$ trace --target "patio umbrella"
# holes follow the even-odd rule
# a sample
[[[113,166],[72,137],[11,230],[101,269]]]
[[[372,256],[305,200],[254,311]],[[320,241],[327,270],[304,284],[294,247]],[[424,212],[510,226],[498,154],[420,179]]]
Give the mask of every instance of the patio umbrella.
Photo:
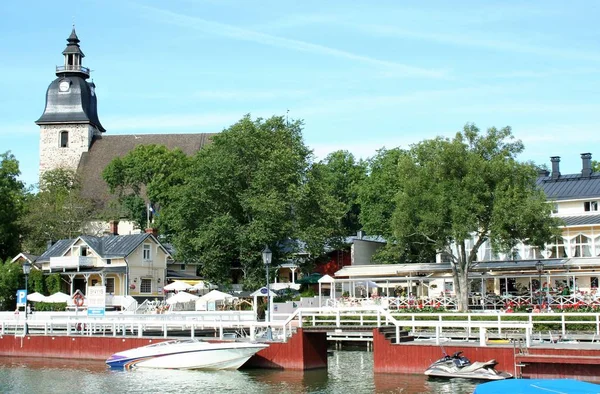
[[[58,292],[46,297],[45,302],[52,303],[70,303],[72,300],[71,296],[61,292]]]
[[[238,298],[230,294],[226,293],[217,290],[213,290],[201,297],[199,299],[206,302],[215,301],[223,301],[236,298]]]
[[[168,291],[184,291],[190,289],[192,286],[185,282],[181,281],[176,281],[174,282],[169,284],[163,287],[163,290]]]
[[[197,300],[199,297],[189,293],[182,291],[179,292],[166,300],[166,304],[172,305],[178,303],[185,303]]]
[[[47,298],[47,297],[42,294],[38,292],[35,292],[28,295],[27,294],[27,299],[28,301],[37,302],[45,302]]]
[[[216,287],[217,286],[213,285],[206,281],[199,281],[199,282],[190,288],[190,289],[199,291],[200,290],[204,290],[215,289]]]

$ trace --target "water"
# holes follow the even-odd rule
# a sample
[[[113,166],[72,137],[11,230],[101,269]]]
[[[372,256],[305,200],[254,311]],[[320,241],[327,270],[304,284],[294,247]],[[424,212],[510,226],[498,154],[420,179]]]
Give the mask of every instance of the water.
[[[365,351],[336,351],[328,358],[329,368],[320,370],[303,372],[297,371],[262,370],[218,371],[139,370],[130,371],[110,370],[100,361],[80,361],[56,359],[6,358],[0,359],[0,393],[92,393],[96,394],[113,393],[172,393],[183,394],[202,392],[211,394],[226,393],[260,394],[340,393],[348,394],[363,393],[376,393],[429,394],[434,393],[455,394],[472,393],[477,382],[459,379],[447,380],[431,380],[422,375],[388,374],[373,374],[373,354]]]

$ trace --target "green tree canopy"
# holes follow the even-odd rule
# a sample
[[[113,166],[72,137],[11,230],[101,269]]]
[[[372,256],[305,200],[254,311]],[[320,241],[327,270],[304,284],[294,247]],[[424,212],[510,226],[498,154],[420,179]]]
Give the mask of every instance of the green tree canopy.
[[[17,224],[22,214],[23,210],[24,199],[26,194],[24,184],[16,178],[20,175],[18,160],[10,152],[0,153],[0,261],[13,257],[20,252],[20,242],[21,230]]]
[[[551,207],[542,191],[536,185],[537,170],[533,163],[519,163],[516,158],[523,150],[522,142],[514,140],[510,127],[501,129],[491,128],[483,135],[475,125],[469,124],[452,139],[438,137],[413,145],[409,151],[399,155],[396,168],[390,167],[389,177],[396,177],[397,192],[392,196],[393,210],[390,218],[390,206],[386,206],[369,214],[387,219],[389,239],[403,250],[410,245],[421,245],[445,253],[451,260],[454,282],[460,310],[466,310],[468,298],[468,272],[477,258],[477,251],[488,239],[495,250],[510,251],[519,241],[534,246],[543,247],[557,232],[558,221],[551,217]],[[470,249],[468,241],[473,240],[475,245]]]
[[[211,139],[213,143],[199,151],[190,164],[184,184],[177,188],[176,201],[163,209],[175,233],[173,241],[180,259],[200,264],[202,274],[211,281],[228,282],[232,266],[237,266],[244,274],[246,283],[255,285],[263,282],[263,267],[260,254],[266,243],[274,251],[274,264],[285,254],[293,253],[296,239],[309,239],[312,249],[322,251],[327,237],[333,233],[332,223],[338,223],[343,215],[343,206],[332,199],[325,201],[321,197],[326,194],[324,184],[309,181],[322,175],[310,170],[311,152],[302,142],[301,121],[287,122],[281,117],[253,120],[247,116]]]
[[[117,196],[117,211],[124,217],[137,223],[140,228],[144,228],[147,224],[147,204],[150,203],[157,207],[167,206],[172,200],[172,188],[183,183],[190,160],[179,148],[171,150],[162,145],[139,145],[124,157],[113,159],[103,171],[103,177],[109,186],[111,192]],[[161,231],[166,235],[169,231],[164,226],[165,221],[161,220],[156,223],[161,227]],[[107,219],[120,219],[114,217],[110,217]]]
[[[93,233],[93,229],[88,230],[86,225],[89,221],[93,206],[91,201],[81,196],[81,184],[77,175],[74,171],[66,169],[55,169],[44,173],[40,181],[40,191],[35,195],[29,195],[26,204],[26,212],[21,222],[24,233],[24,248],[31,253],[40,255],[46,248],[47,242],[76,237],[82,234]]]

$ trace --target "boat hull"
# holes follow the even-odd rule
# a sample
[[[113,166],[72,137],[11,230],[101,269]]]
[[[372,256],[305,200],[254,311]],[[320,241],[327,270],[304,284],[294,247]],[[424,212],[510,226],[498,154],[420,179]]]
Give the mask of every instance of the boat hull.
[[[267,344],[233,342],[213,343],[198,341],[171,341],[147,346],[116,353],[105,362],[112,368],[122,368],[126,369],[139,368],[170,369],[199,369],[218,370],[227,369],[231,370],[239,368],[251,357],[259,351],[267,347]]]

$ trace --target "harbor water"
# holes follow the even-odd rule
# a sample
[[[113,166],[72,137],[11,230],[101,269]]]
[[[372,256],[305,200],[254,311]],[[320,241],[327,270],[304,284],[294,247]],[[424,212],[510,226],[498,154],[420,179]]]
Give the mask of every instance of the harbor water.
[[[446,380],[433,380],[422,375],[373,374],[373,353],[364,351],[335,351],[328,357],[328,369],[309,371],[289,371],[254,369],[231,371],[136,370],[131,371],[111,370],[101,361],[80,361],[60,359],[4,358],[0,359],[0,393],[165,393],[190,393],[203,392],[212,394],[225,393],[261,394],[308,393],[386,393],[421,394],[440,393],[455,394],[472,393],[478,382],[460,379]]]

